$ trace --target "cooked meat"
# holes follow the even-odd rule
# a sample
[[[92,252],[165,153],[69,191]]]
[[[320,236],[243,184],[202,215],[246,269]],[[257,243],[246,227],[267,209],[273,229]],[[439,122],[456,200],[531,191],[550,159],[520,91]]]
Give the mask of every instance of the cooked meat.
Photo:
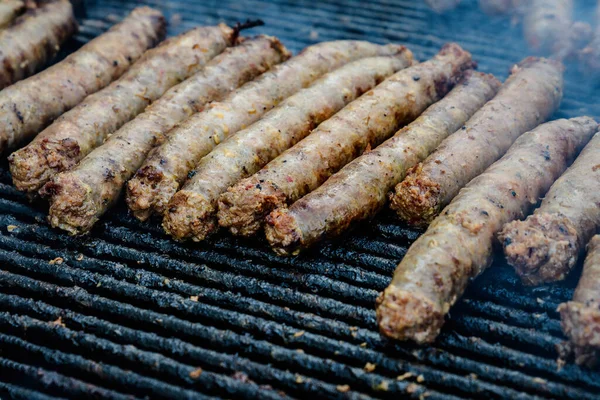
[[[30,10],[24,15],[16,19],[13,25],[0,31],[0,90],[37,72],[49,62],[57,53],[63,43],[77,31],[77,25],[71,4],[68,0],[54,0],[34,10]]]
[[[201,160],[192,177],[173,198],[165,215],[163,227],[178,240],[191,237],[200,241],[217,228],[216,220],[217,202],[220,194],[239,180],[257,171],[270,160],[310,133],[315,126],[328,118],[347,104],[376,85],[395,72],[412,64],[412,53],[405,49],[400,49],[398,55],[367,58],[352,62],[324,76],[310,87],[300,91],[286,100],[256,123],[238,133],[217,147],[208,155]],[[186,202],[188,198],[202,199],[191,203]]]
[[[338,235],[357,222],[372,218],[385,204],[387,194],[404,175],[407,169],[426,157],[443,139],[457,130],[487,101],[495,95],[500,85],[499,81],[491,75],[468,71],[464,80],[442,99],[428,108],[419,118],[396,133],[394,137],[351,162],[330,178],[321,186],[293,204],[287,211],[285,207],[285,197],[277,197],[269,180],[257,186],[262,179],[260,173],[230,189],[226,199],[235,198],[228,210],[232,228],[244,233],[255,226],[260,226],[266,213],[275,207],[284,207],[271,214],[270,220],[273,225],[269,229],[269,239],[274,243],[276,238],[284,237],[277,244],[282,247],[276,249],[279,253],[292,254],[324,238]],[[219,215],[221,221],[223,208]]]
[[[165,34],[165,22],[162,13],[147,7],[136,9],[122,22],[106,33],[94,39],[61,62],[28,79],[18,82],[0,92],[0,152],[9,148],[14,148],[31,139],[57,117],[82,101],[86,96],[99,90],[124,73],[148,48],[153,47]]]
[[[500,235],[506,257],[526,285],[535,285],[564,279],[576,263],[586,244],[600,227],[600,133],[595,135],[570,168],[554,183],[538,209],[524,221],[515,221],[506,225]]]
[[[5,0],[0,2],[0,28],[4,28],[11,24],[16,17],[24,10],[25,6],[24,2],[20,0]]]
[[[572,300],[559,306],[558,311],[560,312],[562,329],[571,342],[576,363],[580,365],[586,365],[591,367],[597,364],[600,353],[600,235],[596,235],[590,240],[582,274]]]
[[[375,147],[395,133],[397,129],[414,120],[430,105],[441,98],[462,78],[464,71],[472,66],[471,55],[455,44],[447,44],[432,60],[398,73],[374,90],[373,95],[365,96],[322,125],[303,141],[283,154],[264,168],[259,175],[273,195],[280,199],[278,205],[290,204],[317,188],[335,172],[369,148]],[[276,213],[266,221],[270,226],[266,230],[267,238],[279,254],[287,254],[286,246],[297,240],[291,237],[296,233],[288,231],[284,221],[277,217],[281,214]]]
[[[557,59],[562,59],[570,55],[574,51],[573,36],[570,34],[573,23],[573,0],[531,0],[524,15],[523,27],[525,38],[531,48],[536,51],[545,54],[553,54]]]
[[[123,185],[141,165],[148,153],[155,144],[164,141],[164,134],[177,123],[193,113],[190,103],[199,109],[212,100],[218,100],[237,87],[268,69],[273,65],[288,58],[290,54],[276,38],[265,37],[249,41],[244,45],[234,48],[209,62],[204,70],[191,79],[170,90],[166,95],[151,106],[145,112],[113,134],[106,142],[83,159],[79,165],[69,172],[60,174],[42,189],[45,194],[51,195],[50,220],[52,224],[73,233],[86,233],[105,211],[114,204],[120,195]],[[199,51],[214,45],[210,43],[201,43]],[[187,49],[191,54],[198,50],[194,46]],[[206,57],[210,57],[210,52],[204,52]],[[204,65],[204,60],[197,60]]]
[[[208,60],[220,53],[234,42],[238,32],[224,25],[195,28],[179,36],[168,39],[155,48],[146,52],[123,76],[102,90],[86,98],[83,102],[63,115],[41,133],[27,146],[12,154],[9,158],[13,182],[19,190],[34,193],[57,173],[70,169],[95,148],[101,145],[108,136],[144,110],[153,101],[159,98],[170,88],[202,69]]]
[[[333,41],[310,46],[298,55],[263,75],[256,80],[245,85],[219,103],[213,103],[203,112],[191,117],[169,134],[166,142],[152,151],[143,166],[132,179],[141,183],[146,189],[137,193],[137,198],[130,197],[129,204],[139,219],[145,219],[153,212],[160,214],[164,213],[166,205],[200,160],[204,156],[227,137],[252,124],[282,101],[302,88],[310,85],[322,75],[351,61],[366,57],[395,54],[403,47],[395,45],[383,46],[361,41]]]
[[[563,82],[563,66],[559,62],[529,57],[513,68],[511,75],[503,85],[496,97],[483,106],[465,125],[462,129],[449,137],[423,162],[418,164],[409,171],[405,180],[396,186],[395,193],[391,198],[391,208],[395,210],[401,218],[415,225],[425,226],[447,205],[463,186],[476,176],[482,173],[488,166],[501,157],[519,136],[549,118],[558,107],[562,98]]]
[[[461,0],[425,0],[426,4],[437,13],[442,13],[448,11],[457,7],[461,2]]]
[[[502,158],[469,183],[432,223],[424,234],[414,242],[397,268],[391,283],[378,299],[377,318],[381,332],[386,336],[401,340],[410,339],[420,343],[432,342],[439,333],[449,309],[464,292],[469,281],[477,276],[491,264],[494,237],[507,222],[523,217],[563,171],[595,131],[597,124],[592,118],[580,117],[569,120],[559,120],[544,124],[520,137]]]

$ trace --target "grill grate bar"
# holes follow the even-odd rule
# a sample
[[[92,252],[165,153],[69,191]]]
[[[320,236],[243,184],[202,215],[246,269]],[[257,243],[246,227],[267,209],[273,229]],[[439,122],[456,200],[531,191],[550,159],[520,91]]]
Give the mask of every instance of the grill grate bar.
[[[251,324],[246,320],[241,322],[245,330],[250,332],[254,335],[266,335],[266,339],[275,342],[282,342],[287,345],[301,348],[322,354],[326,357],[339,358],[356,364],[356,359],[363,360],[358,362],[361,367],[367,361],[374,362],[384,370],[392,371],[397,374],[403,373],[402,368],[400,370],[398,361],[390,359],[383,355],[369,350],[355,347],[351,345],[316,336],[307,332],[301,336],[295,337],[298,331],[287,327],[253,319]],[[421,371],[414,371],[420,373],[426,377],[427,381],[438,382],[443,380],[445,384],[451,383],[453,378],[463,382],[454,382],[453,386],[458,387],[462,391],[465,386],[470,387],[475,384],[481,387],[476,390],[489,392],[490,396],[497,397],[504,389],[497,389],[492,385],[479,381],[472,382],[468,378],[456,377],[426,368]],[[162,306],[172,309],[182,309],[173,300],[167,305]],[[10,279],[5,279],[5,284],[12,285],[17,284],[14,276]],[[398,352],[408,354],[411,358],[415,357],[409,350],[398,348]],[[47,290],[42,296],[45,300],[51,293],[55,294],[57,290]],[[445,366],[454,368],[458,367],[446,360]],[[89,300],[84,302],[88,304],[97,304],[96,298],[93,302]],[[31,283],[18,285],[22,287],[31,287]],[[403,370],[415,370],[409,366]],[[438,362],[437,368],[445,365]],[[235,329],[235,325],[227,327],[230,329]],[[219,316],[223,320],[228,316]],[[202,320],[208,320],[204,315]],[[141,298],[140,294],[134,297]],[[239,317],[234,319],[239,322]],[[495,375],[490,379],[496,379]],[[360,329],[355,333],[360,333]]]
[[[335,318],[348,319],[350,323],[357,323],[361,325],[373,325],[372,310],[351,306],[330,299],[275,286],[271,284],[222,272],[214,272],[207,268],[158,256],[154,257],[138,258],[136,269],[132,269],[121,264],[109,261],[103,261],[88,257],[92,253],[100,253],[102,244],[89,248],[83,248],[82,253],[62,251],[41,247],[36,243],[27,242],[11,237],[0,235],[0,247],[9,250],[17,250],[22,253],[43,258],[49,261],[60,257],[71,266],[134,283],[160,290],[168,290],[188,296],[200,296],[203,301],[233,309],[246,310],[252,314],[265,315],[289,321],[288,313],[276,304],[286,304],[304,310],[318,311],[322,315],[329,315]],[[325,322],[323,319],[302,313],[294,313],[292,320],[299,319],[317,325]],[[195,285],[172,279],[174,274],[190,277],[210,287]],[[222,290],[234,289],[252,298],[245,298],[238,296],[232,299],[230,295]],[[169,273],[169,277],[138,268],[147,267],[153,268],[162,269]],[[23,233],[21,227],[12,234],[21,238]],[[275,304],[269,304],[254,298],[270,300]],[[210,288],[215,286],[221,289]]]
[[[0,396],[5,396],[8,398],[15,400],[63,400],[63,397],[50,396],[43,394],[39,392],[28,389],[15,385],[9,383],[1,382],[0,380]],[[0,357],[0,363],[3,361]]]
[[[44,390],[53,396],[65,396],[71,398],[85,398],[104,399],[127,400],[135,399],[133,396],[127,396],[117,392],[86,383],[80,380],[68,377],[58,373],[40,368],[31,366],[2,357],[0,357],[0,370],[3,379],[7,379],[14,383],[22,383],[30,386],[34,386],[40,390]],[[22,345],[26,347],[27,343],[20,339],[5,335],[0,332],[0,345],[8,346],[3,352],[8,352],[8,347],[15,345],[17,346]],[[51,359],[48,364],[52,363]]]
[[[242,371],[255,380],[263,379],[270,384],[277,384],[288,390],[290,394],[299,393],[310,393],[332,397],[339,397],[340,393],[335,386],[327,384],[311,378],[278,370],[231,355],[221,354],[192,345],[178,339],[167,339],[151,334],[113,324],[94,317],[85,316],[72,312],[65,312],[60,309],[41,302],[26,301],[14,296],[0,301],[3,306],[9,306],[11,312],[23,313],[47,320],[51,320],[61,317],[63,323],[73,329],[92,331],[94,335],[103,337],[122,344],[135,343],[151,351],[166,353],[175,358],[197,363],[200,365],[207,364],[214,368],[228,372]],[[379,375],[366,373],[361,369],[345,367],[337,363],[325,362],[332,366],[318,367],[324,361],[312,356],[304,356],[310,360],[313,367],[321,368],[320,374],[324,377],[331,376],[332,368],[340,378],[350,379],[357,385],[359,390],[372,390],[376,387],[381,387],[385,380],[386,391],[391,394],[406,391],[410,383],[391,380]],[[296,356],[297,352],[290,350],[284,350],[286,359]],[[438,393],[428,391],[428,397],[445,397]],[[419,385],[411,388],[422,394],[426,391]]]
[[[229,397],[250,399],[254,398],[279,399],[287,396],[281,395],[269,388],[259,387],[256,383],[249,381],[237,380],[227,376],[200,369],[196,366],[187,365],[156,353],[140,350],[133,346],[116,344],[110,341],[97,336],[71,330],[54,322],[45,322],[26,316],[17,316],[6,313],[0,313],[0,325],[7,334],[12,334],[39,345],[50,339],[62,351],[76,354],[105,363],[120,366],[125,369],[138,372],[140,375],[153,377],[164,382],[168,382],[211,394]],[[362,396],[352,396],[357,399]]]
[[[150,394],[153,398],[168,399],[188,399],[193,398],[210,399],[210,397],[197,394],[189,390],[182,389],[171,384],[142,376],[130,371],[126,371],[114,366],[88,360],[80,356],[61,352],[28,342],[20,338],[0,333],[0,345],[5,347],[5,356],[15,361],[20,362],[32,361],[47,368],[59,368],[63,371],[79,375],[97,385],[108,381],[118,389],[130,392],[135,395],[144,396]]]

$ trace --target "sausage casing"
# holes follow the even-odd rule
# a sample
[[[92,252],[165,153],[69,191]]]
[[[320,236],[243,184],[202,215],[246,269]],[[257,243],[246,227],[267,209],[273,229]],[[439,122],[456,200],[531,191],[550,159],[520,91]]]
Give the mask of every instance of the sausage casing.
[[[179,240],[192,236],[196,240],[201,240],[217,228],[216,217],[218,198],[227,188],[243,178],[257,171],[270,160],[309,134],[314,127],[395,72],[412,64],[412,53],[403,47],[396,56],[366,58],[352,62],[324,76],[308,88],[302,90],[287,99],[257,122],[227,140],[202,159],[194,171],[194,175],[173,198],[165,215],[163,225],[168,232]]]
[[[424,161],[411,169],[404,180],[395,187],[395,195],[391,199],[391,207],[397,212],[399,217],[415,225],[426,226],[457,193],[465,185],[473,178],[483,172],[488,166],[501,157],[519,136],[547,119],[558,107],[562,98],[563,84],[563,66],[559,62],[529,57],[513,68],[511,76],[505,82],[496,96],[479,110],[466,124],[464,128],[449,137]]]
[[[324,238],[338,235],[357,222],[371,218],[384,206],[388,192],[399,182],[410,167],[426,157],[443,139],[457,130],[487,101],[494,96],[501,83],[491,75],[468,71],[464,80],[442,99],[428,108],[421,116],[372,151],[366,153],[351,162],[330,178],[321,186],[296,202],[287,211],[283,209],[275,212],[270,220],[275,224],[269,234],[274,236],[284,231],[296,233],[280,243],[287,253],[293,253],[299,248],[305,248]],[[261,210],[284,206],[276,203],[275,198],[267,195],[269,186],[261,185],[261,190],[249,187],[260,182],[260,173],[233,187],[230,191],[245,187],[247,195],[238,202],[241,206],[248,206],[243,211],[253,219],[246,217],[245,226],[262,220],[264,215]]]
[[[290,204],[318,187],[343,166],[361,154],[369,147],[375,147],[393,134],[400,127],[414,120],[430,105],[444,96],[473,64],[470,54],[456,44],[452,43],[444,46],[434,58],[397,73],[323,123],[305,139],[268,164],[257,175],[274,197],[279,197],[281,205]],[[279,248],[277,243],[273,240],[274,247]]]
[[[148,51],[121,77],[100,91],[89,96],[80,104],[63,115],[41,133],[28,145],[12,154],[9,159],[13,181],[17,189],[31,193],[35,192],[57,173],[70,169],[95,148],[101,145],[108,136],[145,109],[152,102],[160,97],[170,88],[202,69],[206,62],[234,43],[236,34],[234,30],[224,25],[210,27],[199,27],[165,41],[155,48]]]
[[[0,2],[0,28],[4,28],[10,24],[19,14],[25,7],[25,3],[20,0],[5,0]]]
[[[55,0],[28,12],[15,20],[14,24],[7,28],[0,31],[0,90],[37,72],[49,62],[58,52],[62,44],[77,31],[78,27],[73,12],[71,3],[67,0]]]
[[[160,12],[147,7],[136,8],[125,20],[91,41],[59,63],[31,77],[6,88],[0,92],[0,152],[8,148],[14,148],[31,139],[57,117],[82,101],[86,96],[99,90],[124,73],[148,48],[152,47],[165,36],[165,20]]]
[[[257,121],[265,113],[302,88],[308,86],[321,76],[351,61],[365,57],[396,54],[400,47],[396,45],[381,45],[360,41],[336,41],[321,43],[308,47],[298,55],[237,90],[220,102],[211,104],[206,110],[191,117],[169,134],[166,142],[153,150],[133,179],[143,181],[146,190],[138,194],[139,198],[135,215],[141,219],[145,219],[153,212],[160,214],[164,212],[169,201],[199,161],[204,156],[227,137]]]
[[[572,300],[559,306],[558,310],[561,316],[561,325],[564,332],[570,340],[576,363],[580,365],[586,365],[591,367],[597,364],[600,353],[600,235],[596,235],[590,241],[587,247],[588,253],[585,259],[583,271]]]
[[[275,64],[287,58],[289,54],[276,38],[267,37],[251,41],[244,45],[233,48],[222,56],[217,56],[190,82],[185,82],[172,89],[165,96],[148,108],[146,112],[124,126],[110,137],[104,144],[93,151],[72,170],[58,175],[42,189],[44,195],[52,195],[49,219],[52,224],[73,233],[86,233],[98,219],[118,198],[123,185],[139,167],[152,147],[156,144],[164,140],[164,134],[180,120],[193,113],[189,107],[190,101],[198,108],[215,99],[219,99],[234,88],[258,75]]]
[[[426,232],[414,242],[397,268],[391,283],[378,299],[377,316],[380,329],[385,336],[401,340],[410,339],[420,343],[432,342],[437,335],[450,308],[464,292],[470,279],[474,278],[490,265],[493,257],[492,249],[495,236],[507,222],[523,217],[565,169],[573,158],[589,139],[597,124],[592,118],[580,117],[569,120],[558,120],[544,124],[520,137],[503,157],[469,183],[431,224]]]
[[[524,284],[535,285],[564,279],[574,266],[586,244],[596,232],[600,225],[600,133],[595,135],[572,165],[551,187],[539,208],[524,221],[514,221],[506,225],[500,235],[508,262],[514,267]]]

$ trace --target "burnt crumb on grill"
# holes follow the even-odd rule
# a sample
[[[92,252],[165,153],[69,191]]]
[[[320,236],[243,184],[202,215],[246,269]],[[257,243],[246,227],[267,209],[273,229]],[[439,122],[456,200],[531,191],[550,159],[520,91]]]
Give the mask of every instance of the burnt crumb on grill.
[[[203,371],[202,368],[197,368],[189,373],[189,377],[195,380],[199,378]]]

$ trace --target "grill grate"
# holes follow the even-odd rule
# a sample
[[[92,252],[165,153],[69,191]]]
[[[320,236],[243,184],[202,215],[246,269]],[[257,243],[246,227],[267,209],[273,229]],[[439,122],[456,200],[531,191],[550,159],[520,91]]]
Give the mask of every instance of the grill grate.
[[[523,288],[509,267],[499,262],[474,283],[463,300],[455,307],[442,334],[432,347],[390,343],[377,334],[373,306],[376,294],[386,286],[395,267],[419,233],[398,224],[385,212],[366,228],[295,259],[279,258],[269,252],[264,240],[240,240],[223,234],[201,244],[176,244],[163,235],[157,222],[139,223],[120,205],[85,238],[72,238],[46,226],[44,204],[31,205],[12,186],[4,159],[0,169],[0,397],[21,399],[76,398],[201,398],[205,397],[256,398],[308,397],[395,398],[400,394],[416,398],[546,398],[595,399],[600,391],[600,374],[571,365],[557,366],[555,345],[564,340],[555,307],[572,296],[575,279],[539,288]],[[148,0],[143,3],[161,7],[172,22],[170,33],[175,35],[195,25],[261,18],[268,24],[259,31],[277,36],[294,51],[317,41],[341,39],[405,42],[420,60],[430,57],[447,41],[459,41],[480,63],[480,68],[505,79],[509,66],[527,54],[518,30],[505,20],[484,18],[469,1],[457,11],[442,17],[433,15],[419,2],[305,1],[188,2]],[[571,66],[567,72],[566,96],[556,117],[600,116],[600,103],[593,99],[595,88]],[[136,5],[137,1],[86,1],[87,14],[72,48],[94,37]]]

